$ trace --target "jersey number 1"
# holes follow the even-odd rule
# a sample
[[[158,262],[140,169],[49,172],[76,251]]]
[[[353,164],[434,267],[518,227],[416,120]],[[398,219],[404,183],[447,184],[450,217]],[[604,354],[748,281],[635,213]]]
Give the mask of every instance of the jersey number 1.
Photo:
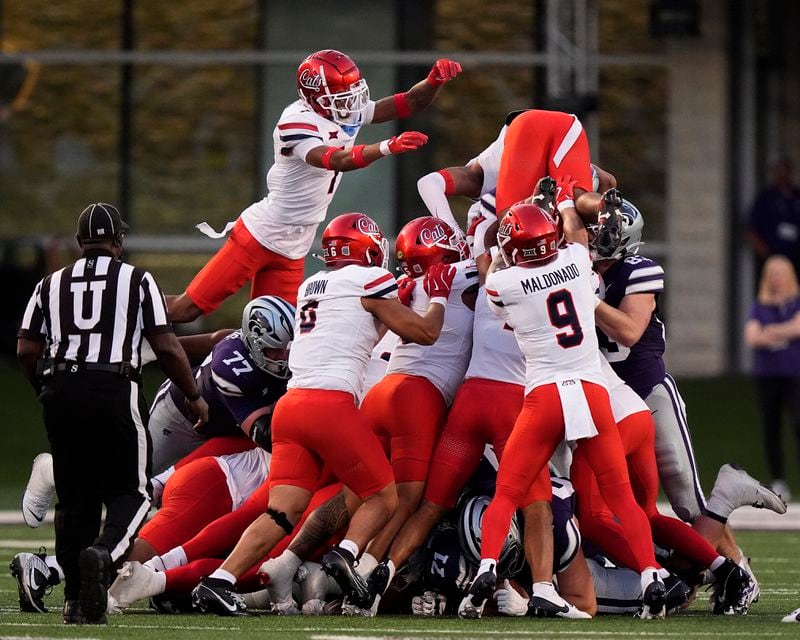
[[[570,328],[570,332],[556,333],[556,340],[561,347],[566,349],[580,345],[583,340],[583,333],[571,293],[566,289],[551,292],[546,301],[549,318],[553,327],[560,329]]]

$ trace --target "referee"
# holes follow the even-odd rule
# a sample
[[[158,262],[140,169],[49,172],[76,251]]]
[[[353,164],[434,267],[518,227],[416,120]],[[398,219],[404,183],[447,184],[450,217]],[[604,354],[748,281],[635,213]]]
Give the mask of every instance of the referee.
[[[64,623],[106,623],[107,591],[114,566],[121,564],[150,507],[150,442],[147,429],[148,411],[140,388],[141,342],[146,337],[166,374],[182,390],[199,425],[207,420],[208,407],[199,394],[187,358],[169,324],[162,293],[150,273],[122,262],[124,232],[128,229],[115,206],[99,203],[88,206],[79,216],[77,239],[83,256],[73,264],[51,274],[38,283],[26,309],[18,335],[17,356],[22,369],[38,393],[52,453],[57,497],[55,524],[57,559],[64,572]],[[106,505],[106,520],[101,532],[101,506]]]

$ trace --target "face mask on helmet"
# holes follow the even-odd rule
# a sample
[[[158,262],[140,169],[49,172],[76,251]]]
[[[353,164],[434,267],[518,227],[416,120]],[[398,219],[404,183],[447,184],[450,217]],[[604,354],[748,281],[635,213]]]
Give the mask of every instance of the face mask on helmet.
[[[470,498],[464,502],[459,510],[458,523],[459,540],[462,551],[467,559],[475,565],[479,565],[481,560],[481,541],[482,519],[491,499],[483,495]],[[497,573],[498,577],[512,577],[521,571],[525,561],[524,551],[516,512],[511,521],[508,534],[504,543],[498,560]]]
[[[291,376],[286,358],[272,358],[267,355],[269,351],[281,351],[287,349],[294,336],[294,323],[295,307],[278,296],[262,296],[251,301],[244,309],[242,323],[242,336],[251,358],[258,368],[279,379],[287,379]]]
[[[642,214],[634,204],[623,198],[620,214],[621,227],[620,232],[620,238],[616,241],[616,245],[602,247],[603,241],[603,234],[598,224],[590,224],[586,225],[589,237],[589,246],[592,261],[611,260],[623,259],[628,256],[638,253],[639,248],[644,244],[641,239],[644,222]]]
[[[352,125],[361,123],[362,112],[368,107],[370,95],[368,86],[365,80],[361,79],[351,85],[347,91],[323,95],[316,99],[318,104],[330,114],[333,121],[341,125]]]

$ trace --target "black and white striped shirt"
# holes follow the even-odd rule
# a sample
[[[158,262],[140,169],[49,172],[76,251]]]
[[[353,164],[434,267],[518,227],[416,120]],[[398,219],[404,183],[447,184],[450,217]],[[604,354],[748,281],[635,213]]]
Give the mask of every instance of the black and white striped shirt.
[[[38,283],[28,304],[18,334],[19,338],[46,341],[45,358],[92,363],[110,364],[128,362],[135,368],[141,367],[141,343],[144,336],[173,330],[168,321],[164,296],[150,273],[114,259],[110,253],[102,250],[88,251],[75,263],[49,275]]]

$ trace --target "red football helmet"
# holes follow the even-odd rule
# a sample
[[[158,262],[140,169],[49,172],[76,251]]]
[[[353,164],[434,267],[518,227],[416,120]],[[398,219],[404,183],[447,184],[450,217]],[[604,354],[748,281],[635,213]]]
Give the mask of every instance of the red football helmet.
[[[396,242],[396,256],[403,271],[410,277],[415,278],[424,275],[431,266],[436,263],[443,263],[448,264],[467,259],[469,255],[466,243],[460,235],[442,220],[429,216],[424,216],[413,220],[405,225],[399,233]]]
[[[508,265],[536,266],[554,259],[558,251],[558,232],[555,221],[547,211],[535,204],[517,204],[512,206],[500,220],[497,235],[498,244]]]
[[[346,125],[359,124],[362,113],[369,103],[369,89],[357,66],[347,55],[335,50],[322,50],[308,56],[298,67],[296,79],[298,93],[301,99],[318,114],[339,124]]]
[[[381,266],[385,269],[388,256],[388,243],[377,224],[369,217],[361,213],[350,213],[337,216],[328,224],[323,233],[322,238],[323,258],[326,265],[331,268],[339,268],[349,264],[355,264],[365,266]]]

